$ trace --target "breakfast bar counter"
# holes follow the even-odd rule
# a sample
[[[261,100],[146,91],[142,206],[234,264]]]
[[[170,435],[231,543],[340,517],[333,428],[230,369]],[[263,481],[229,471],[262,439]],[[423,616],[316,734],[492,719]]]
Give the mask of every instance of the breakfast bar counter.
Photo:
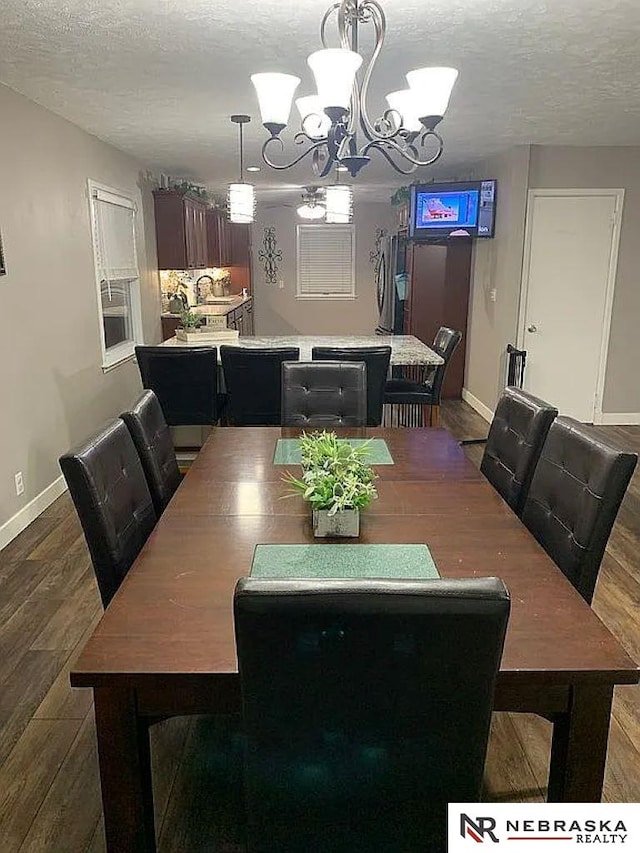
[[[296,347],[300,349],[300,361],[310,361],[313,347],[327,347],[350,348],[381,346],[391,346],[391,366],[412,366],[439,365],[444,362],[439,355],[414,336],[410,335],[376,336],[313,336],[261,336],[241,337],[231,345],[251,348]],[[186,344],[174,337],[164,341],[163,346],[214,346],[217,344],[209,340]],[[223,340],[221,344],[229,344]]]

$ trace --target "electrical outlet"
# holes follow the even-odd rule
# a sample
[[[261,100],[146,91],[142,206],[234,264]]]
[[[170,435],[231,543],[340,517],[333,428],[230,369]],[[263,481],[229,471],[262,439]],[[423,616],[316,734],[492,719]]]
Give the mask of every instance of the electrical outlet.
[[[497,300],[497,290],[496,288],[492,288],[489,292],[489,297],[491,302],[495,303]]]
[[[280,279],[279,281],[278,279],[278,285],[279,289],[284,289],[284,280]]]
[[[16,495],[19,496],[24,493],[24,485],[23,476],[22,472],[17,472],[15,475],[15,483]]]

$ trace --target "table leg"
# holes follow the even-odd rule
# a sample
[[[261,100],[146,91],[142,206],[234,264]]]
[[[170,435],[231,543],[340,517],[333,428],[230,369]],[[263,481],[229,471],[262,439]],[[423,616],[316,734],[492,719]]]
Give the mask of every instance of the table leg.
[[[156,853],[148,723],[137,715],[135,692],[126,688],[94,688],[95,711],[106,843],[107,851],[111,853]]]
[[[569,711],[555,716],[554,722],[548,790],[548,802],[600,802],[604,778],[613,691],[612,685],[572,687]]]

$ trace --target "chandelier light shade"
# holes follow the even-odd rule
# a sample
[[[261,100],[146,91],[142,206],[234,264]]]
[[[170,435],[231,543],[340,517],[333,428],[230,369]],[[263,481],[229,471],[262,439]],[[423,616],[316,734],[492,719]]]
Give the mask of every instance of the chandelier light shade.
[[[293,95],[300,81],[296,76],[278,73],[254,74],[252,78],[258,98],[263,122],[269,134],[262,147],[262,158],[267,165],[276,170],[289,169],[309,156],[315,176],[326,178],[334,167],[346,169],[353,178],[371,161],[371,152],[377,152],[400,174],[409,175],[417,168],[434,164],[442,154],[444,143],[436,128],[444,117],[458,73],[456,69],[443,67],[419,68],[405,75],[410,88],[391,92],[387,97],[389,109],[375,119],[370,118],[367,106],[368,89],[374,67],[382,49],[387,29],[386,16],[379,0],[336,0],[322,18],[320,33],[323,48],[309,55],[308,62],[316,83],[317,95],[297,99],[302,125],[295,135],[295,143],[305,148],[287,163],[272,159],[272,152],[281,155],[285,147],[279,135],[288,123]],[[358,51],[360,28],[373,27],[375,42],[367,63]],[[327,25],[336,16],[340,47],[329,47]]]
[[[352,95],[353,84],[358,70],[362,63],[362,57],[356,52],[342,48],[319,50],[309,56],[307,62],[315,77],[319,101],[323,109],[340,109],[342,114],[348,111]]]
[[[239,154],[240,176],[238,182],[230,184],[228,188],[227,202],[229,219],[232,223],[245,224],[252,223],[255,218],[255,194],[253,186],[244,182],[244,174],[243,126],[251,120],[248,115],[239,114],[230,116],[231,121],[239,126]]]
[[[411,89],[406,89],[393,92],[385,96],[391,110],[394,110],[401,118],[403,128],[412,133],[417,133],[421,130],[422,126],[418,112],[417,100],[414,93]]]
[[[229,185],[228,192],[228,204],[229,218],[232,223],[247,224],[253,222],[255,217],[255,191],[252,185],[245,183],[234,183]]]
[[[353,204],[353,192],[351,186],[341,185],[335,185],[326,187],[325,199],[326,209],[326,222],[332,224],[346,224],[352,222]]]
[[[324,112],[319,99],[318,95],[310,95],[295,99],[296,106],[300,115],[303,130],[310,138],[317,139],[326,137],[331,125],[331,121]]]
[[[407,73],[406,78],[410,88],[414,96],[418,113],[421,119],[436,117],[441,118],[447,110],[452,90],[458,76],[458,72],[455,68],[441,67],[421,68]]]
[[[259,73],[252,75],[251,79],[256,90],[263,126],[283,129],[288,124],[293,97],[296,89],[301,79],[293,75],[278,73]]]

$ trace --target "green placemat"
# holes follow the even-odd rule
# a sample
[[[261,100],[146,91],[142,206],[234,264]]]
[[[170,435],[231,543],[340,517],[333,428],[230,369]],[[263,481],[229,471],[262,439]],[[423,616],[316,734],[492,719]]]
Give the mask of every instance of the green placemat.
[[[258,544],[255,549],[251,570],[252,577],[294,578],[320,578],[337,579],[352,578],[423,579],[438,578],[439,574],[428,547],[416,544],[340,544],[320,543],[311,545],[289,544],[284,545]]]
[[[364,459],[369,465],[393,465],[394,462],[385,440],[381,439],[345,439],[353,448],[368,443],[368,453]],[[299,439],[278,439],[274,456],[273,465],[279,465],[300,464],[301,458],[300,454]]]

